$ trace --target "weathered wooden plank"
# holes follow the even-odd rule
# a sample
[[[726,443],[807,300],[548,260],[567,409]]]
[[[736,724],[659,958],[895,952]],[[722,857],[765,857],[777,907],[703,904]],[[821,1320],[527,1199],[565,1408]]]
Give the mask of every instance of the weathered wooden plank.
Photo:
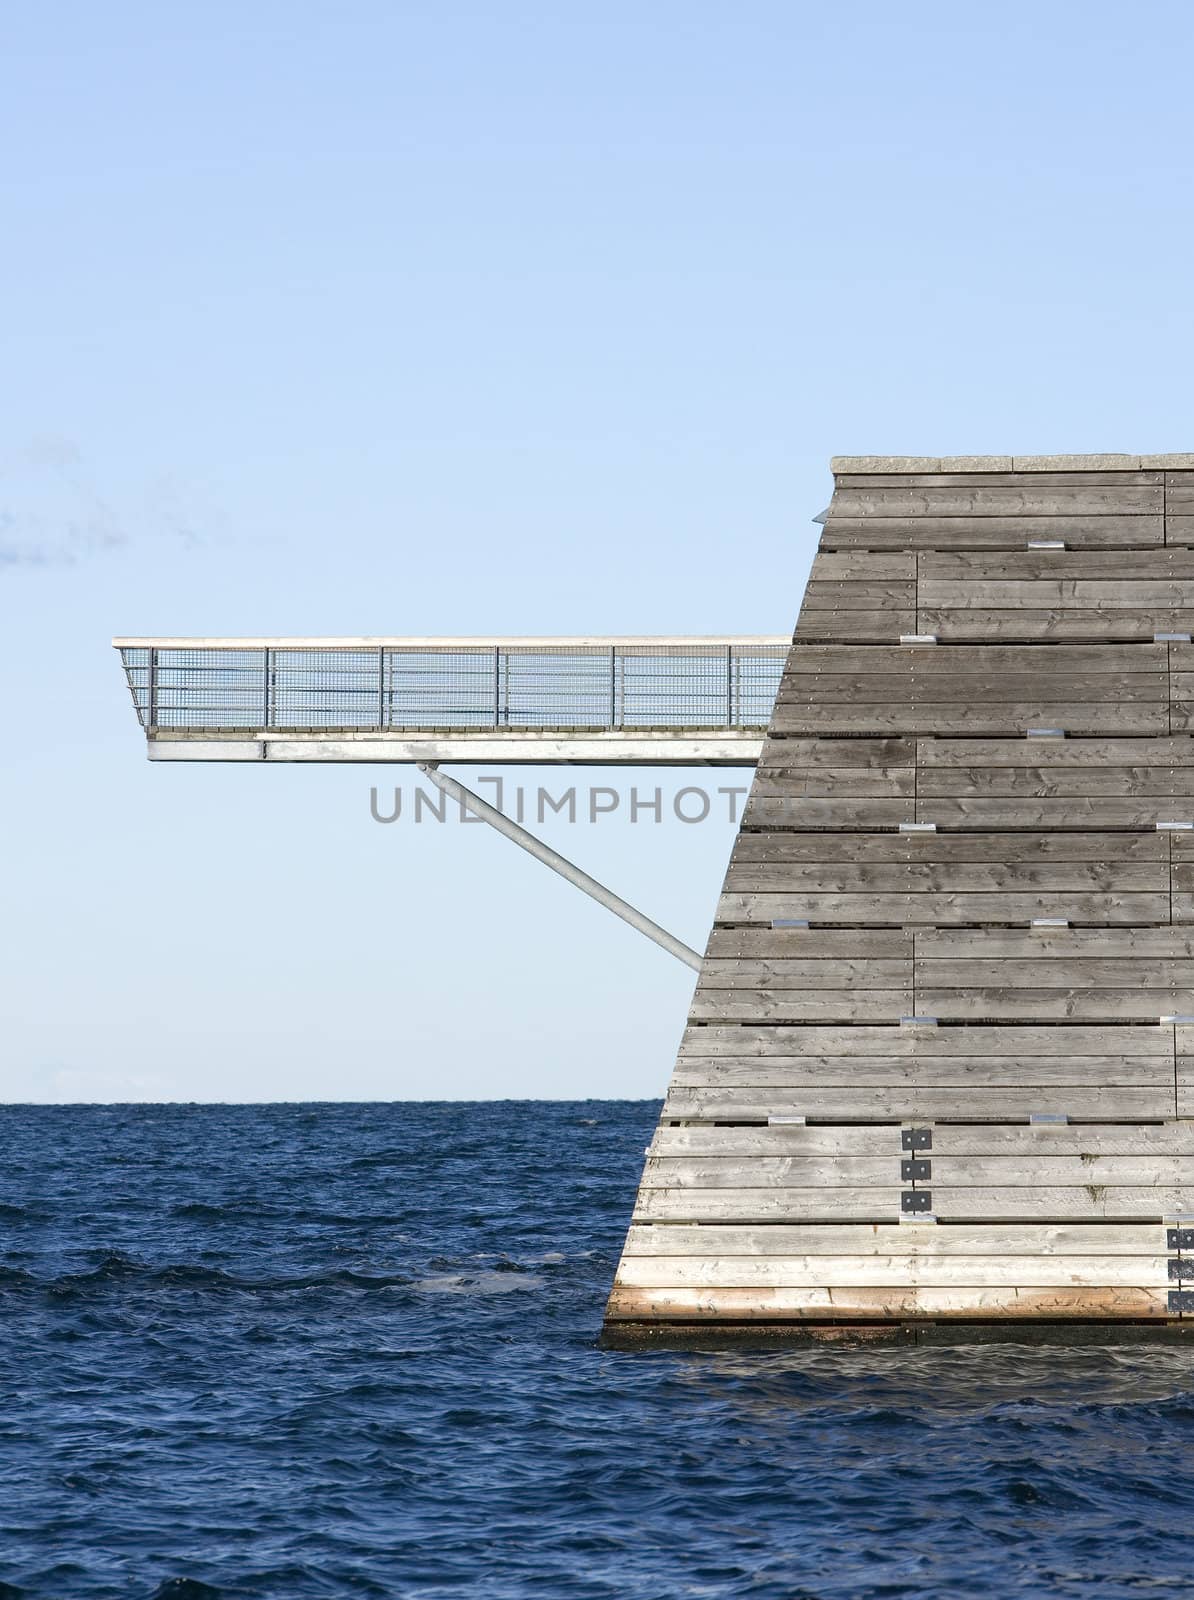
[[[781,678],[781,691],[786,691],[793,682],[811,676],[875,674],[905,678],[939,676],[947,680],[964,673],[1002,679],[1010,675],[1045,675],[1052,679],[1083,675],[1099,681],[1137,673],[1165,675],[1169,669],[1168,645],[1149,642],[1103,645],[1052,645],[981,643],[966,647],[914,646],[799,645],[791,650]]]
[[[1162,1015],[1194,1011],[1194,973],[1185,985],[1165,987],[1157,981],[1147,987],[1075,986],[1068,988],[1026,987],[991,985],[966,988],[938,987],[928,978],[917,980],[916,1006],[956,1019],[974,1018],[1041,1019],[1116,1019],[1142,1021]],[[716,1014],[727,1018],[747,1014],[736,1005],[720,1007],[711,994],[702,995],[702,1012],[694,1010],[691,1015]],[[890,1014],[892,998],[875,993],[868,1008],[856,997],[860,1015],[874,1016]],[[765,1016],[789,1014],[778,998],[751,1015]],[[840,1015],[831,1004],[809,1009],[809,1015]]]
[[[779,796],[785,798],[864,798],[869,796],[888,798],[911,798],[915,792],[915,770],[911,765],[897,768],[813,768],[799,772],[787,767],[758,770],[751,793],[758,799]]]
[[[980,1287],[838,1288],[647,1288],[616,1286],[606,1313],[611,1323],[649,1321],[692,1325],[725,1320],[736,1322],[832,1324],[904,1321],[919,1318],[940,1321],[1028,1319],[1091,1321],[1166,1319],[1168,1298],[1165,1290],[1117,1287],[984,1288]]]
[[[721,959],[706,957],[698,979],[699,988],[706,989],[796,988],[803,990],[853,989],[858,986],[881,988],[907,987],[911,982],[913,967],[911,959],[887,960],[870,958],[834,959],[826,953],[823,957],[769,957],[765,959]],[[805,930],[815,936],[821,930]],[[1194,975],[1194,962],[1187,969]]]
[[[884,672],[877,664],[874,670],[855,675],[815,672],[787,676],[781,684],[776,701],[777,709],[892,704],[903,707],[953,706],[963,694],[969,704],[1018,706],[1043,700],[1100,704],[1112,699],[1120,705],[1144,705],[1162,702],[1169,696],[1171,679],[1165,672],[1101,673],[1067,673],[1042,661],[1033,673],[985,673],[969,670],[969,664],[959,659],[953,674],[898,671]],[[1174,696],[1184,692],[1179,676],[1174,678]]]
[[[913,1227],[891,1223],[855,1225],[768,1225],[753,1227],[631,1224],[625,1246],[626,1257],[773,1257],[883,1258],[914,1257],[922,1261],[1006,1257],[1155,1258],[1164,1240],[1156,1223],[985,1224],[944,1227]]]
[[[1100,640],[1115,641],[1150,639],[1159,632],[1194,632],[1194,610],[1179,608],[1083,610],[1051,609],[954,609],[924,606],[917,613],[916,631],[935,634],[943,646],[1002,640],[1057,641],[1061,644]]]
[[[867,581],[898,581],[915,582],[918,576],[917,557],[914,553],[847,552],[843,553],[819,552],[814,559],[814,575],[820,580],[840,582]],[[1178,562],[1183,559],[1183,552],[1161,550],[1160,558]]]
[[[856,732],[876,735],[891,732],[920,735],[971,734],[1014,737],[1035,726],[1058,726],[1075,735],[1121,734],[1128,735],[1162,734],[1170,732],[1169,707],[1164,701],[1142,704],[1109,700],[1086,702],[1051,701],[1039,698],[1014,705],[977,705],[967,702],[945,702],[920,705],[879,703],[840,705],[776,705],[771,725],[774,731],[807,734],[822,732]]]
[[[851,641],[862,644],[885,644],[917,629],[916,609],[893,610],[834,610],[809,607],[800,612],[794,635],[799,642],[811,644]]]
[[[916,762],[928,772],[947,767],[1026,767],[1034,769],[1081,766],[1092,769],[1135,767],[1194,767],[1194,740],[1187,736],[1145,738],[987,739],[920,739],[916,746]],[[1194,773],[1191,778],[1194,793]]]
[[[611,1295],[607,1315],[611,1321],[708,1322],[726,1319],[734,1321],[802,1321],[806,1322],[899,1321],[920,1317],[936,1320],[1070,1319],[1084,1321],[1167,1318],[1167,1292],[1162,1289],[1115,1287],[987,1288],[983,1287],[831,1288],[645,1288],[617,1286]]]
[[[1032,539],[1061,540],[1072,549],[1159,549],[1165,542],[1166,525],[1161,515],[1043,516],[882,516],[846,517],[838,510],[824,526],[819,544],[822,552],[873,551],[958,551],[990,549],[1020,550]],[[1194,544],[1194,518],[1170,518],[1168,522],[1169,544]]]
[[[779,988],[772,990],[756,987],[740,990],[699,985],[691,1002],[689,1016],[694,1019],[758,1021],[773,1019],[779,1021],[890,1022],[907,1013],[912,1005],[912,990],[910,984],[899,989],[861,987],[814,991],[804,988]]]
[[[886,929],[722,928],[715,925],[709,937],[706,953],[706,967],[712,971],[719,960],[732,959],[739,961],[780,960],[813,960],[826,963],[882,960],[901,970],[914,953],[912,930]]]
[[[767,1101],[771,1090],[824,1092],[876,1088],[979,1090],[1088,1087],[1173,1089],[1174,1069],[1171,1057],[1107,1056],[1086,1057],[996,1057],[980,1058],[782,1057],[678,1062],[673,1075],[672,1088],[759,1091],[759,1101]]]
[[[915,820],[951,828],[1061,829],[1094,830],[1105,828],[1152,828],[1156,822],[1190,820],[1191,802],[1185,798],[1152,797],[1133,800],[1107,797],[1034,799],[963,798],[957,799],[927,797],[922,794],[916,802]],[[769,801],[767,812],[758,814],[770,827],[789,823],[781,801]],[[808,827],[811,823],[793,814],[791,826]],[[897,806],[907,802],[869,802]],[[1146,917],[1145,922],[1168,919]],[[805,803],[792,801],[794,808]]]
[[[917,1287],[993,1289],[997,1287],[1135,1287],[1167,1292],[1167,1256],[1156,1253],[1158,1238],[1154,1232],[1152,1255],[992,1256],[919,1256],[906,1254],[847,1256],[678,1257],[671,1255],[624,1257],[615,1279],[619,1287],[664,1288],[702,1287],[725,1288],[882,1288],[910,1290]]]
[[[1159,484],[1143,486],[1106,481],[1091,485],[1021,483],[997,486],[956,486],[952,480],[940,486],[836,488],[829,508],[828,527],[839,518],[848,520],[908,516],[921,518],[966,517],[1090,517],[1159,514],[1165,507],[1165,492]],[[1189,491],[1169,491],[1172,511],[1194,511],[1194,498],[1189,498]]]
[[[937,1221],[981,1219],[1047,1221],[1086,1217],[1135,1222],[1194,1210],[1194,1183],[1184,1186],[1162,1184],[1016,1187],[1000,1185],[948,1187],[933,1181],[930,1190]],[[803,1188],[757,1187],[738,1189],[641,1188],[634,1214],[635,1220],[718,1221],[817,1220],[821,1221],[892,1220],[899,1216],[899,1186],[850,1187],[844,1186]]]
[[[904,581],[887,579],[852,577],[845,581],[824,576],[815,562],[812,575],[805,588],[802,607],[814,611],[833,611],[840,610],[889,612],[893,609],[914,609],[917,603],[917,581],[914,573]]]
[[[1059,1125],[934,1123],[931,1153],[937,1155],[1019,1156],[1028,1153],[1150,1157],[1154,1155],[1194,1156],[1194,1126],[1186,1121],[1135,1124],[1071,1123]],[[896,1151],[901,1130],[894,1124],[866,1125],[783,1124],[774,1126],[670,1125],[663,1121],[653,1137],[651,1153],[678,1155],[805,1153],[826,1156],[844,1152],[860,1156],[889,1156]]]
[[[690,1088],[678,1083],[669,1089],[662,1116],[694,1121],[746,1121],[775,1116],[806,1116],[824,1120],[865,1121],[877,1118],[990,1120],[997,1123],[1038,1114],[1082,1115],[1093,1120],[1135,1121],[1171,1117],[1177,1113],[1172,1079],[1166,1086],[1146,1087],[1034,1084],[1026,1086],[934,1086],[918,1082],[889,1086],[846,1085],[820,1088]]]
[[[1123,580],[1133,582],[1153,580],[1194,579],[1194,551],[1159,546],[1156,550],[1109,550],[1027,549],[1005,552],[924,552],[918,556],[872,553],[818,554],[813,570],[821,572],[821,563],[851,563],[824,568],[826,574],[841,578],[853,575],[875,577],[917,575],[922,585],[932,581],[977,582],[1042,579]],[[869,570],[868,563],[916,562],[914,572],[910,575],[905,568]]]
[[[846,769],[891,769],[913,766],[917,758],[916,739],[898,737],[874,739],[794,738],[769,739],[765,743],[762,765],[810,771],[814,769],[836,772]],[[1184,740],[1181,748],[1189,749],[1191,762],[1194,766],[1194,741]]]
[[[1043,1188],[1169,1185],[1189,1190],[1194,1196],[1194,1157],[1185,1155],[1103,1156],[1092,1154],[1030,1154],[950,1157],[935,1149],[931,1152],[931,1176],[924,1184],[935,1193],[967,1188]],[[825,1187],[882,1187],[899,1178],[899,1156],[896,1150],[885,1156],[857,1156],[845,1153],[823,1156],[799,1154],[771,1155],[672,1156],[652,1155],[646,1161],[642,1178],[643,1188],[749,1189],[755,1187],[768,1189]]]
[[[739,834],[731,854],[732,865],[795,865],[815,863],[847,863],[859,866],[870,863],[1011,863],[1024,866],[1045,863],[1081,863],[1088,870],[1092,862],[1149,864],[1166,863],[1170,860],[1170,835],[1163,833],[1088,833],[1079,835],[1042,832],[1009,834],[1001,832],[956,834],[932,833],[858,835],[847,839],[831,836],[823,838],[764,831]]]
[[[1050,958],[1040,954],[1026,959],[1006,958],[981,959],[972,952],[963,956],[928,958],[918,956],[915,963],[917,987],[929,985],[941,988],[966,988],[989,985],[1032,987],[1047,979],[1050,987],[1142,989],[1152,987],[1187,987],[1194,979],[1194,959],[1079,957],[1066,959],[1054,953]],[[876,970],[904,970],[901,963],[824,963],[798,963],[801,967],[858,968],[860,978]],[[777,982],[788,963],[757,963],[760,968],[776,967],[774,978]],[[1105,930],[1079,930],[1101,936]],[[755,977],[772,976],[766,969]],[[1194,1006],[1181,1008],[1194,1015]],[[744,970],[741,981],[751,981]],[[712,963],[714,969],[724,964]]]
[[[819,895],[956,894],[1098,891],[1104,893],[1163,893],[1169,886],[1169,863],[1144,860],[1079,861],[1045,857],[1024,862],[947,860],[905,861],[734,861],[727,870],[725,894],[792,894],[815,893]],[[1174,885],[1189,890],[1194,882],[1188,868],[1175,867]],[[1004,856],[1015,854],[1009,847]]]
[[[1194,772],[1188,767],[1143,766],[1094,769],[1088,766],[1060,767],[999,767],[922,769],[917,775],[917,795],[922,798],[957,798],[968,796],[1051,798],[1072,796],[1086,800],[1101,797],[1186,799],[1188,810],[1194,818]]]
[[[1126,577],[1103,581],[1065,578],[958,580],[920,579],[917,599],[922,607],[949,610],[964,609],[989,610],[1161,609],[1186,609],[1194,606],[1194,576],[1187,579],[1132,580]]]
[[[891,799],[869,797],[864,799],[842,798],[820,799],[759,796],[749,798],[743,813],[743,824],[753,826],[774,826],[818,830],[896,827],[901,822],[914,820],[914,803],[907,797]]]
[[[959,966],[1005,958],[1022,959],[1051,982],[1057,969],[1095,961],[1110,966],[1128,960],[1142,972],[1173,973],[1183,969],[1168,965],[1194,956],[1194,932],[1187,928],[1073,928],[997,929],[951,930],[947,932],[917,929],[913,937],[916,959],[935,966],[944,959],[958,962]],[[808,930],[818,937],[821,930]]]
[[[1170,894],[1122,891],[1095,893],[1053,888],[1036,892],[935,892],[927,888],[916,892],[820,893],[723,892],[718,904],[717,919],[722,922],[768,922],[785,917],[827,923],[884,923],[902,926],[921,924],[940,926],[1000,922],[1028,922],[1037,917],[1060,916],[1072,922],[1132,925],[1191,920],[1194,904],[1175,894],[1170,917]]]
[[[1174,1027],[1135,1026],[1053,1025],[986,1026],[966,1024],[950,1027],[778,1028],[706,1027],[687,1029],[680,1044],[680,1057],[702,1057],[787,1054],[794,1055],[906,1057],[999,1057],[1172,1056],[1174,1049]]]
[[[644,1190],[725,1189],[744,1191],[755,1188],[807,1190],[817,1188],[886,1188],[900,1181],[898,1141],[893,1138],[889,1152],[880,1156],[858,1156],[837,1152],[823,1156],[802,1154],[736,1156],[676,1157],[649,1155],[645,1163],[640,1187]],[[1009,1174],[1009,1182],[1018,1183],[1022,1177]],[[1061,1183],[1075,1181],[1066,1176]],[[993,1182],[1005,1182],[998,1176]]]

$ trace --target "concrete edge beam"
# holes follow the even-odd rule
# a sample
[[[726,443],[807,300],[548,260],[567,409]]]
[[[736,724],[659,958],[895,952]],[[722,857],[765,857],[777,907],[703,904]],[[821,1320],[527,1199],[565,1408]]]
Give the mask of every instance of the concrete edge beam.
[[[331,763],[404,764],[439,762],[486,766],[527,765],[682,767],[719,766],[749,768],[756,766],[763,746],[763,734],[740,738],[720,736],[676,738],[666,735],[658,738],[533,740],[499,735],[488,739],[420,738],[287,739],[270,736],[236,740],[148,738],[147,754],[150,761]]]

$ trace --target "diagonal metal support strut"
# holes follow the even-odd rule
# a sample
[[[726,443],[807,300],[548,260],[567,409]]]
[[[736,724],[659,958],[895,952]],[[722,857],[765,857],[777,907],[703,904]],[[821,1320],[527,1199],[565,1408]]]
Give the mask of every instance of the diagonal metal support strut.
[[[501,833],[691,968],[699,971],[701,964],[700,955],[620,897],[454,778],[442,773],[437,763],[420,763],[416,765],[439,789],[483,819]]]

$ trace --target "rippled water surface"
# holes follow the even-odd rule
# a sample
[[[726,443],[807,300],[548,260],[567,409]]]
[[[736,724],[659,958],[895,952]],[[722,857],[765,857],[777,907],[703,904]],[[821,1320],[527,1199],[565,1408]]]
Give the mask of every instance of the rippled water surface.
[[[0,1112],[0,1597],[387,1596],[651,1600],[715,1597],[1194,1594],[1194,1353],[1170,1347],[821,1349],[764,1354],[600,1353],[593,1344],[657,1107],[654,1103],[591,1102],[368,1106],[7,1108]]]

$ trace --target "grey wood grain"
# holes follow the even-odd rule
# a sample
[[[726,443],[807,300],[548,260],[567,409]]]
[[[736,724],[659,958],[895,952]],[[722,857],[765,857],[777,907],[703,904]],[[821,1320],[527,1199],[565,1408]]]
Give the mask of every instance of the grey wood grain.
[[[1019,550],[1031,539],[1062,540],[1069,549],[1156,549],[1165,545],[1166,524],[1161,515],[1041,516],[944,516],[888,515],[846,516],[839,510],[823,529],[819,546],[823,552],[879,551]],[[1194,516],[1180,519],[1171,515],[1168,520],[1170,544],[1194,543]]]

